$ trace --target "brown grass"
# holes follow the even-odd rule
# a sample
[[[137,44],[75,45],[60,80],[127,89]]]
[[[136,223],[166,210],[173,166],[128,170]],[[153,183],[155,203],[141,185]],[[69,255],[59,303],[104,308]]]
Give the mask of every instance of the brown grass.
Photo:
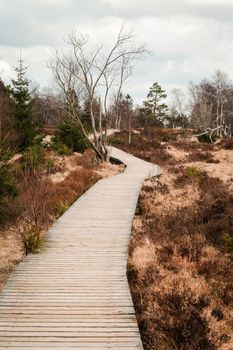
[[[166,146],[162,144],[157,138],[149,140],[144,137],[146,136],[135,134],[132,135],[132,141],[130,145],[128,143],[128,138],[127,133],[122,132],[120,133],[115,133],[114,138],[112,138],[113,144],[117,147],[127,152],[132,153],[136,156],[145,160],[153,163],[166,164],[174,164],[173,157],[166,151]]]
[[[73,155],[65,157],[49,154],[53,161],[54,165],[52,172],[55,176],[61,173],[61,181],[56,182],[52,181],[51,172],[32,170],[19,171],[15,163],[12,170],[12,174],[17,182],[19,193],[17,197],[7,200],[4,206],[0,207],[0,227],[1,233],[0,237],[1,251],[3,256],[0,255],[0,288],[4,283],[16,264],[20,261],[25,253],[35,252],[39,250],[42,238],[54,221],[68,209],[72,203],[76,200],[96,182],[100,178],[113,175],[122,170],[117,166],[97,166],[94,161],[92,152],[86,151],[82,157]]]
[[[219,143],[219,147],[222,148],[229,150],[233,150],[233,138],[227,140],[223,140]]]
[[[38,238],[38,246],[40,243],[40,234],[48,229],[48,228],[66,209],[97,181],[100,177],[97,173],[90,169],[80,169],[71,172],[64,180],[56,184],[45,177],[33,172],[25,173],[22,175],[23,181],[21,190],[21,194],[16,200],[22,211],[21,215],[18,216],[15,224],[15,228],[21,240],[26,254],[34,251],[29,249],[28,248],[28,241],[33,240],[32,243],[36,243],[36,239],[34,241],[33,236],[35,232],[39,233],[34,238]],[[37,248],[35,245],[35,251]]]
[[[128,276],[144,346],[146,350],[160,349],[164,350],[177,349],[233,349],[232,335],[233,295],[233,264],[232,260],[233,244],[233,196],[228,186],[223,183],[220,179],[211,177],[200,166],[201,162],[205,163],[207,159],[202,159],[195,165],[186,163],[173,158],[173,162],[164,162],[163,175],[159,181],[147,181],[142,189],[134,222],[129,254],[128,271]],[[191,152],[189,147],[201,153],[194,156],[199,158],[207,152],[207,158],[212,158],[212,151],[207,143],[206,148],[190,145],[184,146],[185,152]],[[137,145],[135,152],[131,147],[132,153],[136,154],[141,146]],[[145,160],[148,156],[142,152],[141,155]],[[173,141],[171,147],[176,147]]]
[[[192,162],[203,162],[219,164],[219,160],[214,159],[213,153],[212,153],[209,151],[204,152],[200,150],[196,150],[192,152],[191,152],[187,158],[187,161]]]
[[[206,177],[203,183],[196,183],[192,185],[201,187],[202,194],[199,200],[189,207],[174,210],[173,213],[165,208],[156,208],[148,212],[148,202],[156,199],[157,191],[145,188],[139,202],[139,211],[142,223],[139,233],[135,230],[130,251],[131,255],[129,261],[129,280],[144,343],[145,349],[216,349],[230,340],[229,336],[231,332],[230,324],[231,319],[229,314],[232,310],[233,274],[233,266],[222,243],[224,232],[229,232],[229,225],[232,218],[232,198],[228,196],[220,181]],[[150,262],[142,268],[138,260],[139,251],[148,246],[149,241],[149,246]],[[146,236],[147,241],[146,246],[144,240]],[[151,248],[154,253],[151,257]]]

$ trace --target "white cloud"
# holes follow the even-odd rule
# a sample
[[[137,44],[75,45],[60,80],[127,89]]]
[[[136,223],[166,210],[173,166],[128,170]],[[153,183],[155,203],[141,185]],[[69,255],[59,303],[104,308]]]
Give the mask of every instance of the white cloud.
[[[9,77],[13,72],[13,66],[17,66],[17,58],[19,54],[19,48],[22,48],[23,57],[29,66],[28,72],[31,79],[38,81],[42,87],[50,82],[50,73],[47,68],[46,64],[54,47],[60,47],[64,44],[63,39],[69,31],[75,28],[80,32],[89,34],[93,42],[103,41],[106,46],[110,45],[125,18],[126,26],[133,29],[139,42],[146,42],[154,54],[144,62],[137,63],[133,74],[125,88],[135,100],[139,101],[144,99],[151,84],[156,81],[167,87],[184,86],[188,84],[190,80],[198,81],[205,77],[210,77],[216,69],[226,70],[233,79],[233,45],[233,25],[232,21],[233,5],[233,0],[147,0],[142,1],[136,0],[88,0],[84,2],[80,0],[20,0],[20,14],[19,13],[19,2],[16,0],[0,1],[0,58],[5,72],[0,74]]]
[[[6,61],[2,60],[0,60],[0,77],[4,82],[9,83],[11,78],[12,77],[14,76],[14,72],[12,68]]]
[[[169,60],[165,65],[162,72],[164,73],[168,73],[174,70],[174,64],[172,60]]]

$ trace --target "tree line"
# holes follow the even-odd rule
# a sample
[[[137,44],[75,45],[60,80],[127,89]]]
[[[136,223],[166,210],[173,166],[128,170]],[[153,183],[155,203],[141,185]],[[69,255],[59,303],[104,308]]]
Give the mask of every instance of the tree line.
[[[104,49],[102,44],[95,47],[90,43],[89,38],[72,33],[68,37],[67,50],[58,51],[50,61],[49,66],[55,79],[56,93],[48,89],[40,92],[36,89],[32,89],[27,74],[27,68],[20,57],[15,77],[7,87],[0,78],[0,141],[7,135],[11,143],[17,145],[21,150],[39,141],[39,131],[45,125],[57,126],[65,121],[77,126],[88,144],[95,152],[100,161],[107,160],[108,129],[128,130],[130,143],[132,129],[141,127],[149,129],[154,127],[187,128],[195,129],[198,135],[206,134],[211,140],[214,135],[220,136],[231,137],[233,124],[233,85],[225,73],[219,71],[215,73],[212,79],[205,79],[198,84],[191,83],[187,95],[181,89],[173,89],[168,103],[167,94],[160,84],[156,82],[151,86],[142,105],[135,105],[130,93],[124,94],[124,84],[132,73],[133,65],[136,61],[144,59],[148,52],[145,46],[135,43],[132,33],[126,33],[122,27],[116,39],[108,50]]]

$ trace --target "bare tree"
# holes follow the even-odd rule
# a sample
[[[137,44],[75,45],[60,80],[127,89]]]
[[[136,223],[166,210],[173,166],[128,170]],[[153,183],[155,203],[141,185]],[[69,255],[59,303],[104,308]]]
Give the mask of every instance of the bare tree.
[[[56,126],[60,124],[63,120],[65,118],[64,111],[62,114],[61,111],[62,107],[61,100],[60,96],[55,94],[52,90],[48,89],[44,89],[40,92],[41,91],[37,91],[34,95],[34,121],[38,123],[38,122],[44,124],[46,127],[51,126]]]
[[[132,67],[130,64],[130,56],[128,56],[122,58],[122,62],[120,70],[119,78],[119,82],[117,92],[114,97],[115,113],[115,129],[116,129],[120,130],[121,126],[122,116],[122,99],[123,101],[122,87],[124,83],[132,73]]]
[[[173,107],[177,112],[178,115],[181,115],[186,114],[186,97],[184,91],[179,88],[174,88],[171,93],[172,95],[172,103]]]
[[[231,85],[227,75],[225,72],[220,71],[216,71],[214,76],[213,83],[214,88],[215,86],[216,104],[216,111],[215,109],[216,116],[214,122],[215,127],[217,128],[217,132],[218,136],[223,136],[228,134],[229,133],[230,125],[227,125],[227,117],[228,113],[229,97],[230,85]]]
[[[174,88],[171,92],[171,97],[169,105],[169,111],[167,119],[167,126],[170,127],[174,128],[179,127],[184,128],[188,127],[189,123],[189,120],[187,116],[188,110],[187,102],[186,100],[186,96],[183,90],[179,88]]]
[[[118,97],[114,96],[113,102],[110,107],[111,115],[110,126],[118,130],[126,129],[129,130],[132,126],[132,121],[134,112],[133,107],[133,101],[130,95],[128,94],[124,95],[121,93]]]
[[[132,71],[132,65],[133,61],[140,59],[144,56],[146,50],[144,45],[136,45],[133,40],[132,32],[126,33],[122,27],[115,41],[107,53],[102,44],[94,49],[90,49],[89,40],[88,36],[80,36],[73,32],[69,35],[68,42],[70,48],[70,52],[57,52],[50,64],[56,80],[65,100],[64,107],[69,118],[77,122],[80,126],[91,147],[95,150],[98,158],[102,161],[107,159],[107,132],[109,125],[109,99],[114,90],[119,100],[123,84],[130,75]],[[84,98],[88,100],[90,109],[90,118],[93,136],[88,134],[77,110],[77,97],[80,101]],[[94,110],[93,103],[97,97],[100,107],[98,113]]]
[[[195,128],[201,128],[205,129],[211,126],[212,112],[213,107],[211,102],[210,101],[209,96],[211,92],[210,92],[203,88],[203,85],[195,85],[191,83],[189,91],[190,91],[191,101],[190,100],[191,110],[191,119],[192,123]]]
[[[193,126],[201,131],[199,135],[209,134],[210,140],[214,134],[221,136],[231,136],[232,119],[233,115],[232,113],[233,89],[232,83],[228,79],[225,73],[217,71],[211,81],[205,80],[198,85],[191,84],[190,90],[191,100],[191,121]]]

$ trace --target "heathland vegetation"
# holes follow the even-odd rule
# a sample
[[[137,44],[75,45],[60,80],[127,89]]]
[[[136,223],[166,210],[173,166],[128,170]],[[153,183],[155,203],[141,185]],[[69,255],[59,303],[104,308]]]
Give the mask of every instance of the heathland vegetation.
[[[138,206],[133,225],[128,264],[128,277],[141,333],[145,349],[232,349],[232,337],[233,257],[233,233],[232,229],[233,209],[233,187],[232,183],[233,157],[233,139],[219,141],[214,144],[208,143],[200,143],[197,138],[189,139],[190,131],[182,129],[154,128],[150,132],[140,129],[135,130],[129,146],[127,132],[116,133],[112,138],[112,142],[122,149],[148,161],[161,164],[162,168],[162,176],[158,179],[151,179],[146,181],[139,197]]]
[[[148,53],[144,46],[135,45],[131,34],[125,33],[122,29],[108,54],[104,53],[101,45],[92,50],[86,37],[79,37],[73,33],[68,39],[70,51],[57,52],[50,63],[57,89],[40,91],[32,87],[27,75],[28,71],[21,58],[16,69],[16,76],[8,86],[0,78],[0,287],[4,282],[16,263],[22,259],[23,255],[39,251],[42,245],[43,237],[53,222],[68,209],[71,204],[101,177],[112,175],[122,170],[121,166],[111,165],[108,161],[107,145],[113,145],[162,167],[162,175],[160,179],[146,181],[140,195],[129,252],[128,275],[137,316],[145,349],[232,349],[232,311],[233,287],[232,283],[233,235],[233,177],[233,141],[232,137],[233,119],[233,85],[225,73],[217,71],[211,79],[190,85],[188,94],[176,88],[169,97],[161,85],[156,81],[145,95],[145,100],[141,106],[135,105],[131,96],[123,92],[124,83],[131,73],[133,61],[140,59]],[[109,136],[111,129],[118,129],[115,133]]]

